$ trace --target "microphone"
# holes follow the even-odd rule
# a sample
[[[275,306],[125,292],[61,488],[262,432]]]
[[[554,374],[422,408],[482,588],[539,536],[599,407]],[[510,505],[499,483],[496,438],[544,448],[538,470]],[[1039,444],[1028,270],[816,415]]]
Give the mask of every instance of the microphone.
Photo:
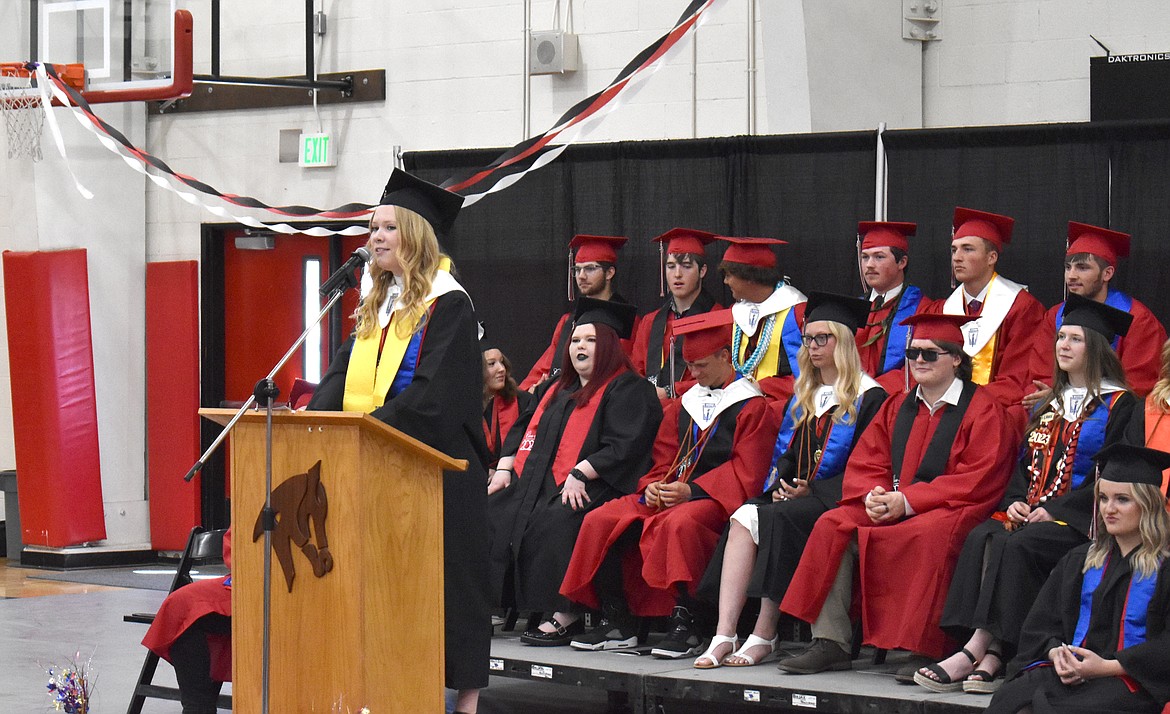
[[[320,286],[319,291],[320,296],[327,297],[340,288],[343,291],[357,286],[360,280],[354,272],[368,263],[371,257],[369,251],[364,247],[358,247],[347,261]]]

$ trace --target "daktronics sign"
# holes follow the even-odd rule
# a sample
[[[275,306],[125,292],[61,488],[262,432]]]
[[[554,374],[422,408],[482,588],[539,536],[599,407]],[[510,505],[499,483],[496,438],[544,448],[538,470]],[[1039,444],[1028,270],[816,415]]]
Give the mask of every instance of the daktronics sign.
[[[1148,53],[1090,58],[1090,117],[1092,121],[1113,120],[1170,119],[1170,92],[1165,91],[1170,85],[1170,52]]]

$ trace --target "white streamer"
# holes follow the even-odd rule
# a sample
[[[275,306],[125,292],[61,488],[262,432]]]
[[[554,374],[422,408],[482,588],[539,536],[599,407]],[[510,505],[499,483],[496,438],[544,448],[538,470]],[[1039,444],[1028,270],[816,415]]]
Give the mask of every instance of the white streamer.
[[[48,93],[50,86],[55,92],[60,90],[50,80],[43,64],[36,62],[36,72],[38,88],[41,99],[41,105],[47,117],[50,130],[57,148],[64,162],[66,168],[70,174],[79,193],[82,197],[88,200],[93,198],[94,194],[85,187],[78,179],[68,158],[64,142],[52,108]],[[69,101],[64,101],[65,106],[69,106]]]

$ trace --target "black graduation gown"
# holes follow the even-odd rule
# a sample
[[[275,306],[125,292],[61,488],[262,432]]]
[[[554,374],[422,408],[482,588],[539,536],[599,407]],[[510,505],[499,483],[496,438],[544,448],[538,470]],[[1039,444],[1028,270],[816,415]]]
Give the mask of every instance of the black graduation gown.
[[[505,491],[512,491],[511,548],[516,605],[523,610],[551,612],[568,610],[570,603],[558,593],[572,554],[578,531],[586,513],[611,499],[633,492],[639,477],[649,469],[652,457],[651,446],[662,418],[662,409],[654,387],[632,370],[613,378],[606,387],[578,457],[589,461],[601,478],[587,481],[588,507],[577,512],[561,504],[560,490],[555,483],[552,467],[560,440],[575,403],[568,396],[579,388],[579,383],[557,394],[545,410],[538,425],[533,447],[519,476]]]
[[[774,501],[772,495],[779,487],[778,483],[762,495],[746,502],[758,506],[760,543],[755,565],[747,590],[748,597],[765,597],[779,602],[783,597],[799,562],[806,542],[818,518],[826,511],[836,506],[841,497],[844,466],[840,473],[811,481],[809,496],[787,501]],[[797,454],[814,452],[823,445],[816,435],[815,422],[805,422],[793,435],[792,446],[777,461],[778,479],[808,478],[808,464],[802,469],[805,473],[797,474]],[[717,602],[727,539],[730,523],[721,537],[699,587],[699,596],[711,602]],[[871,387],[862,397],[857,416],[857,424],[849,446],[850,452],[887,397],[887,393],[881,387]]]
[[[1158,712],[1170,698],[1170,630],[1167,626],[1170,615],[1170,558],[1164,560],[1158,572],[1158,580],[1147,613],[1147,637],[1146,642],[1118,650],[1119,628],[1132,573],[1131,563],[1115,547],[1092,601],[1090,625],[1084,646],[1106,659],[1117,659],[1142,689],[1132,694],[1121,679],[1115,677],[1091,680],[1075,687],[1061,684],[1052,667],[1037,667],[1024,671],[1032,663],[1047,659],[1048,650],[1063,643],[1072,643],[1079,615],[1083,565],[1089,546],[1085,544],[1069,552],[1058,564],[1040,592],[1021,630],[1019,654],[1008,665],[1008,680],[995,695],[987,711],[996,714],[1017,713],[1023,706],[1032,706],[1037,714],[1044,711],[1080,712],[1096,714],[1111,712]]]
[[[454,458],[468,460],[466,472],[444,472],[443,485],[446,686],[454,690],[487,687],[491,629],[488,594],[486,503],[486,471],[487,449],[482,430],[482,357],[477,337],[477,325],[472,305],[466,294],[456,291],[439,296],[432,304],[412,383],[371,415]],[[346,374],[353,342],[350,338],[337,353],[313,395],[309,409],[341,410]],[[393,651],[393,643],[385,643],[385,652]]]
[[[1093,501],[1093,479],[1090,473],[1080,487],[1041,504],[1055,519],[1069,525],[1047,522],[1033,523],[1012,531],[1005,530],[1002,522],[992,519],[974,528],[965,540],[949,588],[940,626],[957,640],[965,641],[976,628],[986,629],[1007,648],[1005,655],[1011,657],[1028,610],[1055,564],[1071,549],[1087,541]],[[1135,410],[1141,405],[1130,391],[1117,396],[1106,423],[1103,447],[1123,441]],[[1032,451],[1025,447],[999,509],[1003,512],[1012,502],[1026,501],[1030,477],[1028,471]],[[1065,446],[1058,443],[1051,463],[1054,469]]]

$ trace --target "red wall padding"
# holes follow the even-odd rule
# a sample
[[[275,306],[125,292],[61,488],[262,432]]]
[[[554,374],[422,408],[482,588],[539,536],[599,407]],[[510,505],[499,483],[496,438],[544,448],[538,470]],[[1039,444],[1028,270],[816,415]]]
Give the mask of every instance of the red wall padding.
[[[15,447],[23,543],[59,547],[105,539],[86,256],[85,249],[44,252],[3,252],[3,261]]]
[[[199,457],[199,327],[198,270],[196,261],[147,263],[146,271],[147,438],[151,547],[156,550],[183,550],[190,529],[201,522],[199,476],[189,483],[182,478]]]

